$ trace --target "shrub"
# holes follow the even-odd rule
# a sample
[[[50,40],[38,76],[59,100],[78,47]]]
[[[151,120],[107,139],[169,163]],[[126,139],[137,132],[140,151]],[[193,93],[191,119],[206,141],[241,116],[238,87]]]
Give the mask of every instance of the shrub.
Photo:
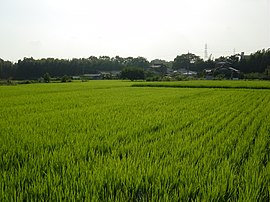
[[[71,82],[71,78],[69,76],[65,75],[61,78],[61,82]]]

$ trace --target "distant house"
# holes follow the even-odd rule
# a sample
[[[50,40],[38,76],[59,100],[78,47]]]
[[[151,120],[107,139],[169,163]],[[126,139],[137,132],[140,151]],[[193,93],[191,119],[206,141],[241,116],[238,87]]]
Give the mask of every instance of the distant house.
[[[82,78],[79,76],[72,76],[72,78],[71,76],[72,80],[80,80]]]
[[[240,60],[248,60],[250,57],[250,55],[245,55],[243,51],[242,53],[241,51]]]
[[[100,72],[103,79],[116,79],[120,77],[121,71],[114,70],[112,71],[106,71]]]
[[[156,63],[151,64],[149,70],[154,73],[159,74],[163,74],[163,75],[167,74],[167,66],[165,64],[161,63],[160,63],[154,62]]]
[[[83,80],[98,80],[102,79],[102,75],[99,73],[97,74],[84,74],[79,77]]]
[[[175,73],[179,73],[186,76],[196,76],[197,74],[197,72],[185,69],[186,68],[182,68],[178,69]]]
[[[116,78],[120,76],[121,72],[122,71],[114,70],[110,72],[112,73],[111,74],[113,78]]]
[[[217,62],[216,65],[214,73],[214,75],[218,75],[218,74],[223,75],[226,77],[224,78],[231,79],[240,78],[240,71],[236,69],[231,66],[231,63],[227,62]]]
[[[215,66],[215,68],[211,69],[204,69],[205,79],[210,80],[215,78],[216,77],[221,77],[226,79],[230,79],[237,80],[240,78],[240,71],[231,66],[231,63],[224,61],[221,62],[217,62]]]
[[[172,75],[174,72],[175,71],[171,68],[167,68],[166,74],[168,75]]]
[[[213,74],[213,70],[211,69],[204,69],[204,72],[203,70],[205,77],[205,79],[208,80],[213,80],[214,78]]]

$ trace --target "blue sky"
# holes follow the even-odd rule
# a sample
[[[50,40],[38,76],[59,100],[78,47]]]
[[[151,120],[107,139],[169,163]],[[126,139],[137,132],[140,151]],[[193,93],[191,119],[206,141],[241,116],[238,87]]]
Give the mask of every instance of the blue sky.
[[[188,51],[204,57],[204,45],[208,44],[208,55],[212,54],[216,58],[222,55],[230,55],[234,52],[239,53],[243,51],[248,54],[264,48],[270,48],[270,0],[168,0],[164,1],[152,0],[0,0],[0,58],[7,60],[16,61],[25,57],[44,58],[49,57],[68,58],[107,55],[112,57],[118,55],[124,57],[131,56],[135,57],[142,56],[150,60],[157,58],[168,60],[172,60],[177,56]]]

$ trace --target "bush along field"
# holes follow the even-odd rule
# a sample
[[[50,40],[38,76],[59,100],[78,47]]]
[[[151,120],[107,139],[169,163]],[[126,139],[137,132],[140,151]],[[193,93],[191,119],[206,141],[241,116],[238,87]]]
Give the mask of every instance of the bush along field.
[[[270,185],[270,91],[266,89],[181,88],[160,88],[130,87],[131,82],[111,81],[92,81],[81,83],[36,84],[13,86],[0,86],[0,95],[0,201],[163,201],[269,201]]]

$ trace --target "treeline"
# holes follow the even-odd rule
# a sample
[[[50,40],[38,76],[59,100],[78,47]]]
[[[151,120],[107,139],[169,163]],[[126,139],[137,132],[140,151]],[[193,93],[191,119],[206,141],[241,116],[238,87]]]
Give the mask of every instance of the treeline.
[[[61,77],[65,75],[74,76],[83,75],[81,74],[97,73],[102,71],[106,72],[119,71],[127,67],[135,67],[145,69],[149,68],[151,64],[158,63],[164,64],[165,66],[176,70],[183,68],[199,72],[201,72],[205,69],[210,69],[214,68],[217,61],[229,61],[234,68],[238,69],[243,73],[264,73],[270,70],[270,49],[265,50],[261,50],[247,56],[240,55],[238,54],[227,57],[221,57],[215,60],[211,58],[205,61],[194,54],[190,53],[177,56],[174,61],[154,60],[150,62],[145,57],[137,57],[135,58],[131,57],[123,58],[118,56],[114,57],[104,56],[98,57],[92,56],[88,58],[75,58],[70,60],[66,59],[45,58],[43,59],[25,58],[14,63],[0,59],[0,79],[37,79],[41,77],[46,73],[48,73],[54,77]]]
[[[214,68],[216,63],[220,61],[225,61],[231,64],[231,66],[239,70],[243,73],[265,73],[270,66],[270,48],[266,50],[260,50],[250,55],[246,55],[236,54],[231,56],[225,57],[220,57],[214,60],[215,59],[209,59],[205,61],[203,61],[200,57],[195,55],[195,54],[190,53],[181,55],[176,57],[173,62],[173,69],[186,68],[188,67],[191,71],[192,70],[199,72],[203,71],[205,69],[210,69]]]
[[[134,67],[145,68],[149,67],[149,63],[147,59],[140,57],[135,58],[131,57],[124,58],[117,56],[111,58],[107,56],[102,56],[98,58],[94,56],[87,58],[83,58],[77,59],[75,58],[70,60],[66,59],[60,59],[48,58],[44,59],[24,58],[23,60],[19,60],[17,63],[13,63],[0,59],[0,79],[10,79],[8,78],[16,79],[36,79],[42,77],[45,73],[49,73],[52,77],[60,77],[64,75],[75,76],[85,74],[93,73],[97,73],[101,71],[107,72],[114,71],[119,71],[126,67]]]

